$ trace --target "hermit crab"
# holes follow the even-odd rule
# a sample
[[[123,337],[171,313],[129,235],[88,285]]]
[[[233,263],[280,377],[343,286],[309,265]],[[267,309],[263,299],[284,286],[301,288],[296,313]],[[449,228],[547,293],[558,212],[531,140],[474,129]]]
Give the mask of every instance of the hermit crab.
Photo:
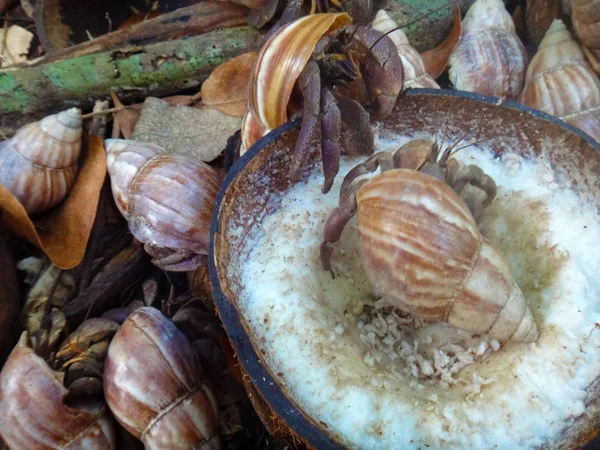
[[[292,177],[297,178],[312,149],[319,148],[322,156],[324,176],[323,193],[328,192],[339,169],[339,154],[370,155],[374,150],[374,141],[369,112],[375,120],[385,118],[391,111],[402,89],[403,81],[402,63],[393,42],[386,36],[366,26],[351,26],[350,16],[345,13],[326,13],[306,16],[283,27],[270,37],[258,54],[250,80],[247,111],[242,122],[240,155],[244,153],[260,138],[292,118],[302,115],[302,123],[293,158]]]
[[[440,153],[437,144],[429,140],[414,140],[403,146],[393,154],[386,152],[376,153],[350,171],[346,176],[341,187],[339,207],[332,212],[326,221],[321,249],[321,260],[324,270],[331,270],[332,244],[338,241],[346,224],[357,213],[361,263],[376,293],[393,306],[426,320],[445,321],[458,328],[475,333],[487,332],[500,341],[510,340],[529,342],[537,341],[538,333],[533,317],[505,259],[480,233],[476,220],[496,195],[496,183],[479,168],[473,165],[464,166],[451,157],[452,146]],[[382,173],[370,179],[356,179],[362,175],[375,171],[379,166]]]

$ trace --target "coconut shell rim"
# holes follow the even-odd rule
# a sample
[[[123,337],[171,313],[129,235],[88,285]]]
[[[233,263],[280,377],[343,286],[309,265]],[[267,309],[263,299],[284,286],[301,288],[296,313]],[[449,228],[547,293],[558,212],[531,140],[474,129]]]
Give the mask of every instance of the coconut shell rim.
[[[219,315],[244,371],[252,378],[252,382],[265,401],[277,415],[285,421],[294,432],[312,446],[319,449],[347,449],[335,440],[327,431],[320,427],[310,418],[285,393],[266,367],[261,364],[261,359],[248,334],[246,326],[242,322],[237,307],[223,291],[217,270],[215,259],[215,236],[220,233],[219,226],[219,218],[224,199],[231,184],[253,158],[270,144],[276,141],[290,131],[300,126],[302,119],[293,119],[273,130],[258,141],[236,161],[224,178],[215,201],[211,223],[208,265],[213,292]],[[580,129],[554,116],[511,100],[504,100],[471,92],[451,89],[438,89],[413,88],[405,90],[399,97],[397,103],[402,101],[402,97],[414,95],[463,98],[524,112],[536,118],[548,121],[578,136],[600,153],[600,143]],[[584,450],[594,450],[600,447],[600,428],[585,445]]]

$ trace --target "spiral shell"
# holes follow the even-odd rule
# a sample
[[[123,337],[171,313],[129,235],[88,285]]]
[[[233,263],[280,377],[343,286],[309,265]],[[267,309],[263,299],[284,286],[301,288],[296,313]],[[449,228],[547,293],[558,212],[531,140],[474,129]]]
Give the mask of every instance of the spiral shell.
[[[404,74],[404,88],[428,88],[439,89],[440,87],[435,81],[427,72],[420,55],[416,49],[412,47],[406,35],[389,16],[384,9],[378,11],[373,21],[372,28],[377,31],[384,33],[395,30],[387,35],[392,41],[396,47],[402,62]]]
[[[463,22],[463,34],[459,43],[449,59],[449,76],[454,88],[507,99],[515,99],[521,90],[528,60],[526,50],[516,34],[514,24],[510,15],[506,10],[501,0],[477,0],[468,11]]]
[[[217,408],[216,401],[208,385],[203,381],[202,370],[195,352],[186,337],[155,308],[143,307],[134,311],[122,325],[110,344],[104,368],[104,390],[109,407],[119,422],[130,432],[144,443],[146,449],[193,449],[211,450],[221,448],[217,434]]]
[[[76,449],[103,450],[116,449],[114,423],[103,403],[90,401],[80,403],[75,407],[64,404],[68,391],[63,385],[63,373],[53,371],[27,344],[27,332],[23,332],[19,342],[9,357],[0,375],[0,434],[11,450],[49,449]]]
[[[578,127],[600,142],[600,81],[586,60],[583,52],[562,21],[557,19],[552,23],[540,45],[537,53],[533,58],[527,72],[524,89],[519,98],[520,102],[526,105],[556,116]]]
[[[252,71],[249,84],[248,107],[242,123],[241,134],[242,143],[240,153],[244,153],[259,139],[272,130],[286,123],[288,119],[287,112],[288,105],[292,91],[301,73],[312,55],[317,43],[324,34],[351,23],[350,16],[344,13],[328,14],[315,14],[306,16],[283,27],[270,37],[258,54]]]
[[[594,49],[600,49],[600,0],[572,0],[572,22],[576,33],[584,45]]]
[[[41,213],[55,206],[65,198],[72,186],[77,172],[77,161],[80,153],[82,128],[81,112],[77,107],[49,116],[40,121],[28,124],[17,131],[14,137],[0,144],[0,181],[23,205],[29,214]]]
[[[210,224],[213,206],[220,186],[220,178],[210,166],[186,155],[168,153],[157,145],[126,140],[110,139],[105,142],[107,157],[107,165],[114,197],[117,206],[128,222],[130,230],[137,239],[146,244],[146,250],[157,259],[155,263],[159,264],[165,252],[180,253],[205,257],[208,253]],[[166,270],[180,270],[180,268],[164,264]],[[182,267],[181,270],[192,270],[188,267]],[[157,252],[163,253],[158,257]]]
[[[357,193],[357,205],[361,260],[370,281],[377,293],[397,308],[424,319],[447,322],[456,327],[475,333],[489,332],[495,339],[533,342],[538,338],[537,328],[521,291],[513,279],[510,269],[503,257],[481,234],[467,206],[453,190],[443,182],[421,172],[404,169],[386,171],[364,184]]]

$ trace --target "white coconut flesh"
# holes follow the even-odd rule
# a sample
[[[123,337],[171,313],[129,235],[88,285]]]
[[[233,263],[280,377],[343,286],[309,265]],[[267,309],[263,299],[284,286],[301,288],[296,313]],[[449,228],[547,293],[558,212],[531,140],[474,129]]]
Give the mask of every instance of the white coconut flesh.
[[[241,272],[243,289],[238,305],[271,372],[295,404],[349,448],[364,449],[472,448],[527,449],[551,444],[586,408],[589,384],[600,376],[600,330],[594,328],[600,321],[600,220],[596,199],[583,199],[574,191],[562,185],[544,157],[531,161],[511,153],[495,159],[490,151],[472,147],[460,151],[456,157],[463,162],[478,165],[498,183],[497,197],[485,212],[481,227],[485,236],[503,253],[531,309],[541,337],[534,344],[499,343],[488,335],[476,336],[442,323],[427,323],[390,309],[374,295],[358,258],[356,217],[346,228],[333,253],[334,279],[320,267],[319,252],[324,223],[329,213],[336,207],[342,177],[361,160],[343,157],[339,174],[330,194],[322,196],[320,167],[305,181],[288,190],[276,212],[264,219],[257,237],[245,243],[250,255]],[[409,139],[400,137],[393,141],[377,141],[378,150],[393,150]]]

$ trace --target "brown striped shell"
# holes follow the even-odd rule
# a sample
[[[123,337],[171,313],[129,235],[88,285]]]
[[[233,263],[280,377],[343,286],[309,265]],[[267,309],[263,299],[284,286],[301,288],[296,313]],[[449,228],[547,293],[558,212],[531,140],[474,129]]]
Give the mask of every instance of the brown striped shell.
[[[427,72],[423,61],[419,53],[410,43],[406,35],[398,26],[385,10],[382,9],[377,12],[372,24],[373,29],[382,33],[389,33],[387,35],[395,45],[401,60],[404,74],[403,88],[425,88],[440,89],[439,85],[436,82]],[[396,31],[390,32],[392,30]]]
[[[217,432],[217,405],[211,390],[204,380],[201,366],[191,344],[175,325],[154,308],[143,307],[134,311],[122,325],[110,344],[104,366],[104,391],[107,402],[116,419],[130,432],[144,443],[146,449],[190,449],[215,450],[221,448]]]
[[[476,333],[488,332],[499,341],[512,340],[532,343],[538,338],[537,328],[521,291],[513,279],[508,265],[502,256],[481,234],[467,206],[453,190],[443,182],[421,172],[404,169],[397,169],[384,172],[365,183],[357,192],[357,210],[361,260],[369,279],[377,294],[399,309],[428,320],[445,321],[458,328]]]
[[[549,28],[539,47],[537,54],[533,57],[527,72],[524,89],[519,98],[519,102],[560,118],[581,129],[600,142],[600,81],[587,61],[581,48],[561,20],[556,19]]]
[[[69,390],[63,386],[64,373],[53,371],[41,357],[37,356],[27,343],[27,332],[24,332],[5,364],[0,375],[0,434],[11,450],[40,450],[63,449],[111,450],[116,448],[114,422],[109,414],[105,404],[91,401],[67,406],[64,401]]]
[[[208,253],[210,224],[213,206],[220,186],[220,178],[210,166],[189,156],[169,153],[157,145],[126,140],[110,139],[106,141],[107,165],[114,197],[117,206],[128,222],[130,230],[137,239],[145,244],[146,249],[155,259],[154,263],[168,270],[193,270]]]
[[[0,144],[0,181],[23,205],[29,214],[38,214],[55,206],[65,198],[72,186],[77,172],[77,164],[80,151],[82,130],[81,112],[77,107],[49,116],[40,121],[28,124],[17,131],[14,137]]]
[[[516,34],[514,24],[510,15],[506,10],[502,0],[477,0],[468,11],[463,22],[463,33],[459,43],[449,58],[449,76],[453,86],[457,89],[493,96],[505,99],[515,99],[521,90],[528,59],[526,50]]]

